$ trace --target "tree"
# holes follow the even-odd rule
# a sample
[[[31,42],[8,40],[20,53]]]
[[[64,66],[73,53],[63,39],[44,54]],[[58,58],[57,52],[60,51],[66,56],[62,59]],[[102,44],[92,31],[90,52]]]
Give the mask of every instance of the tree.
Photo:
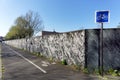
[[[17,26],[24,27],[25,30],[26,28],[26,30],[27,35],[25,35],[30,37],[34,35],[40,31],[44,29],[44,27],[42,19],[41,19],[39,14],[37,13],[32,12],[34,11],[30,11],[28,12],[27,12],[25,16],[21,16],[16,19],[15,23]]]
[[[16,26],[12,26],[7,34],[5,38],[8,39],[13,39],[17,38],[18,30]]]
[[[16,39],[20,38],[31,37],[40,31],[44,29],[44,27],[42,19],[41,19],[39,14],[37,13],[32,12],[34,11],[30,11],[28,12],[23,16],[19,16],[15,21],[15,22],[14,26],[12,26],[6,36],[6,39]]]

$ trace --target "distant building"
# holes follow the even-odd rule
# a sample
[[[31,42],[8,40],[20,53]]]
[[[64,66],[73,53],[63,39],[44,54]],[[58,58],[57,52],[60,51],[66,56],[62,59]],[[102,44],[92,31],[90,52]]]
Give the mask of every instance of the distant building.
[[[42,36],[46,35],[57,34],[59,33],[55,31],[51,32],[53,31],[42,31],[41,34]]]

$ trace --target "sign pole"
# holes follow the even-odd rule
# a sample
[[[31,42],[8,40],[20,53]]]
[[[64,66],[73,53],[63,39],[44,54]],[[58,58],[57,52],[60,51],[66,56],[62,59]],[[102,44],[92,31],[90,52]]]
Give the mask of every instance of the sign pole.
[[[103,65],[104,67],[104,62],[103,57],[104,59],[103,52],[103,46],[104,48],[103,43],[103,23],[105,22],[109,22],[109,19],[110,15],[109,11],[96,11],[95,16],[95,20],[96,22],[101,24],[100,37],[100,50],[99,48],[100,51],[98,59],[99,71],[102,77],[104,73],[104,68]]]
[[[100,55],[101,61],[100,59],[101,65],[101,76],[103,76],[103,23],[101,21],[101,33],[100,37],[101,35],[100,40],[100,44],[101,42],[100,47]]]

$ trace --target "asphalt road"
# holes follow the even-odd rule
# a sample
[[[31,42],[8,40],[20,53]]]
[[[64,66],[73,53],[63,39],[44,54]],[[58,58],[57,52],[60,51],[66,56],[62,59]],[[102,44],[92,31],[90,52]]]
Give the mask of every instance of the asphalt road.
[[[4,79],[2,80],[98,80],[98,78],[96,77],[91,76],[84,74],[80,72],[73,71],[72,69],[67,66],[61,65],[62,64],[53,63],[52,61],[52,63],[47,60],[43,58],[41,58],[27,52],[14,48],[4,44],[1,44],[2,48],[1,46],[2,63],[4,67],[3,77]]]

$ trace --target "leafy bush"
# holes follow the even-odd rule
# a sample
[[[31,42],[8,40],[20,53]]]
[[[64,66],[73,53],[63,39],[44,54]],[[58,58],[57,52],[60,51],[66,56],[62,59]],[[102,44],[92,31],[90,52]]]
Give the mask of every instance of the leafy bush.
[[[85,68],[84,67],[83,72],[88,74],[89,72],[87,68]]]
[[[67,61],[64,59],[60,62],[64,65],[67,65]]]
[[[111,68],[111,69],[108,70],[108,74],[112,75],[113,76],[120,76],[120,71],[116,69],[115,70]]]

